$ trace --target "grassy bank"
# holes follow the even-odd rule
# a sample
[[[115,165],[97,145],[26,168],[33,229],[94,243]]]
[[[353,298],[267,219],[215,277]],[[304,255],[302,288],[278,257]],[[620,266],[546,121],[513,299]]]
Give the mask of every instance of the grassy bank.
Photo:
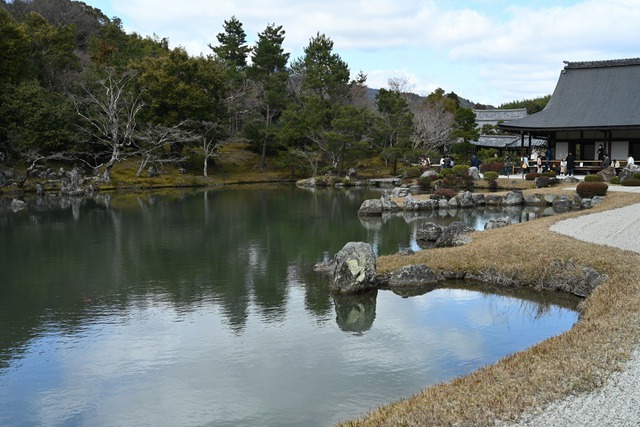
[[[398,255],[379,257],[377,266],[380,272],[392,271],[402,265],[423,263],[439,271],[461,270],[479,273],[490,269],[507,277],[530,282],[532,277],[545,275],[552,260],[573,261],[579,264],[589,265],[610,277],[583,302],[580,320],[570,331],[540,343],[523,352],[508,356],[497,363],[464,377],[431,387],[416,395],[374,410],[361,419],[344,422],[343,426],[404,426],[445,425],[468,426],[491,425],[497,420],[514,420],[525,411],[544,406],[569,394],[591,390],[602,384],[605,378],[627,360],[633,347],[640,343],[640,254],[583,242],[551,232],[549,228],[555,221],[640,202],[640,195],[610,192],[603,203],[591,210],[568,213],[472,234],[473,241],[465,246],[421,251],[410,256]],[[545,190],[526,190],[536,192],[562,192],[561,188]]]

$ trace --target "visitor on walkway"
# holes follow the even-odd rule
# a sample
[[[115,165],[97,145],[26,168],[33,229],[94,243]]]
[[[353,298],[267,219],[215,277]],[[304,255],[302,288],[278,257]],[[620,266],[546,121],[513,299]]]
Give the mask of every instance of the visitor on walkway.
[[[568,174],[569,176],[573,176],[575,167],[575,156],[571,153],[569,153],[566,159],[567,163],[567,168]]]

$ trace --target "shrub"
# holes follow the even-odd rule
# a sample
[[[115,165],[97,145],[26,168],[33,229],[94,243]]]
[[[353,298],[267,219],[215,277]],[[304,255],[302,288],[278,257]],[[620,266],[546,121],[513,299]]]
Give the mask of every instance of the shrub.
[[[431,182],[433,181],[429,178],[431,177],[422,177],[417,180],[417,183],[421,189],[426,189],[430,188]]]
[[[469,167],[465,165],[454,165],[452,169],[453,173],[457,176],[460,177],[464,177],[468,176],[468,173]]]
[[[596,174],[589,174],[584,177],[584,182],[602,182],[603,180],[601,176]]]
[[[542,173],[542,176],[553,178],[556,177],[556,172],[552,170],[548,171],[546,171]]]
[[[448,200],[457,196],[458,192],[455,190],[451,188],[440,188],[435,191],[431,197],[431,198],[438,199],[444,198]]]
[[[416,178],[420,177],[422,173],[419,167],[415,166],[411,167],[408,167],[404,172],[404,177],[407,178]]]
[[[640,186],[640,179],[633,178],[629,178],[621,181],[621,185],[626,186]]]
[[[607,193],[608,185],[603,182],[582,182],[577,185],[576,190],[577,194],[582,198],[591,198],[595,196],[603,196]]]
[[[632,178],[635,179],[640,179],[640,173],[635,173]]]
[[[500,161],[501,162],[489,163],[482,163],[479,168],[480,172],[484,173],[490,171],[498,172],[499,173],[504,171],[504,162]]]
[[[452,169],[450,168],[445,168],[440,171],[440,175],[444,178],[448,176],[453,174],[454,173]]]
[[[536,172],[532,172],[530,173],[525,174],[525,179],[530,181],[535,179],[541,175]]]
[[[484,173],[484,179],[488,181],[495,181],[499,176],[498,172],[492,171],[488,171]]]
[[[620,182],[620,177],[616,176],[614,177],[613,177],[608,181],[612,184],[620,184],[621,180]]]

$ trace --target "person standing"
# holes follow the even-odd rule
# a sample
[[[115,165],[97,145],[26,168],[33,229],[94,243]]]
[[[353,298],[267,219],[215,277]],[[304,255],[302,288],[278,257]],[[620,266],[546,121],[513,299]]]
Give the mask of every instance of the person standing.
[[[504,165],[504,173],[508,178],[510,170],[511,166],[510,156],[508,154],[505,156]]]
[[[471,166],[479,169],[480,165],[480,161],[476,154],[473,154],[471,158]]]
[[[547,146],[546,153],[545,158],[546,156],[546,166],[547,170],[551,170],[551,166],[552,150],[550,146]]]
[[[522,173],[522,174],[523,179],[525,175],[528,171],[529,167],[529,162],[527,156],[523,156],[522,159],[521,169]]]
[[[566,158],[563,158],[560,163],[560,173],[563,178],[566,174],[567,176],[567,163]]]
[[[573,176],[575,167],[575,156],[571,153],[569,153],[566,159],[567,165],[567,171],[569,176]]]
[[[597,160],[602,161],[604,160],[604,152],[602,144],[600,144],[597,151]]]
[[[607,153],[604,153],[602,165],[602,168],[603,170],[608,168],[610,165],[611,164],[610,159]]]
[[[538,174],[542,174],[543,173],[542,158],[543,157],[538,156],[536,160],[536,171]]]

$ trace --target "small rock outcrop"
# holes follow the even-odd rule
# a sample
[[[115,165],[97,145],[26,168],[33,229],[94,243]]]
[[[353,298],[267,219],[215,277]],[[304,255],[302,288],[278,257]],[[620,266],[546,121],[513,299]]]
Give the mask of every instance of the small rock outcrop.
[[[444,229],[435,244],[436,247],[452,247],[464,245],[470,241],[470,237],[464,235],[475,230],[461,221],[454,221]]]
[[[485,223],[484,229],[487,230],[504,227],[509,225],[512,223],[510,218],[508,217],[500,217],[502,218],[492,219]]]
[[[389,288],[404,287],[436,286],[439,280],[439,276],[434,271],[424,264],[416,264],[402,267],[391,273],[388,284]]]
[[[330,290],[335,293],[346,294],[353,294],[376,288],[376,258],[371,245],[363,242],[349,242],[335,255],[331,263],[331,273]]]
[[[416,233],[416,239],[418,240],[434,242],[438,240],[442,234],[443,227],[438,224],[432,222],[428,222],[421,225],[417,228]]]

